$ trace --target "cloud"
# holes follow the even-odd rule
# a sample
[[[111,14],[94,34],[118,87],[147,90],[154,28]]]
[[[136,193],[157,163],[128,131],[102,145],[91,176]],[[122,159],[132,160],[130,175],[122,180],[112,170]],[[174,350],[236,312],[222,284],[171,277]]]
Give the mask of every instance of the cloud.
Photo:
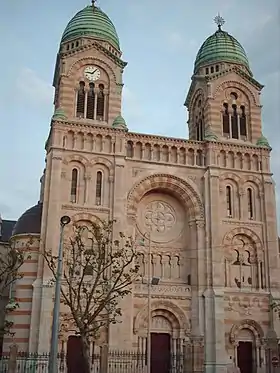
[[[53,98],[53,90],[52,86],[37,75],[36,71],[25,67],[21,69],[21,70],[16,80],[16,85],[19,91],[24,99],[30,102],[38,104],[42,104],[51,105]]]
[[[180,33],[176,31],[171,31],[167,36],[167,40],[170,46],[172,47],[179,48],[183,46],[185,41],[183,37]]]
[[[124,86],[123,91],[122,97],[123,101],[123,108],[124,118],[128,121],[140,118],[142,114],[141,106],[136,96],[135,95],[128,87]],[[129,127],[129,123],[127,123],[128,125]]]

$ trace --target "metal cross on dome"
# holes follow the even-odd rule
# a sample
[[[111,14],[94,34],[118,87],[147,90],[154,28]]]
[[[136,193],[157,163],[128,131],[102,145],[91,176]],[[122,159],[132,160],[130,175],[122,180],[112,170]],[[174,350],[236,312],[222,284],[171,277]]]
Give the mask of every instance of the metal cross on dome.
[[[214,19],[214,21],[217,25],[219,30],[221,30],[221,27],[225,24],[225,20],[221,17],[219,13],[218,14]]]

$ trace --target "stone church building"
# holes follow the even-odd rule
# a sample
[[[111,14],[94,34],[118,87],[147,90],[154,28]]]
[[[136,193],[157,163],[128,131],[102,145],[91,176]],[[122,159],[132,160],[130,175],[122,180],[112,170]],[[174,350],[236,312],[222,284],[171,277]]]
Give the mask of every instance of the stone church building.
[[[160,278],[159,284],[152,287],[152,354],[159,343],[164,353],[181,351],[189,343],[204,355],[205,372],[224,372],[229,363],[240,367],[241,373],[269,372],[268,340],[276,346],[280,323],[270,308],[271,301],[279,298],[279,268],[275,192],[270,166],[270,147],[262,131],[260,98],[263,86],[254,77],[248,58],[241,44],[224,29],[222,17],[216,17],[218,28],[202,45],[196,56],[191,85],[184,103],[188,112],[189,140],[130,132],[129,127],[122,115],[123,73],[126,67],[115,27],[107,15],[93,3],[80,11],[70,20],[62,36],[53,79],[55,108],[46,145],[46,165],[41,181],[40,201],[21,216],[14,227],[13,238],[23,248],[30,234],[34,237],[32,258],[24,266],[25,277],[16,284],[13,290],[21,306],[10,315],[14,322],[14,340],[22,351],[43,352],[49,351],[53,305],[54,288],[50,282],[50,274],[39,252],[45,248],[57,251],[61,216],[68,215],[72,222],[89,221],[96,219],[116,219],[116,231],[123,231],[134,236],[136,241],[150,233],[151,241],[153,275]],[[147,285],[136,283],[132,293],[121,304],[125,322],[110,326],[109,333],[98,344],[108,344],[110,349],[145,350],[147,331]],[[142,274],[147,274],[148,244],[140,247]],[[60,345],[67,344],[68,338],[76,332],[69,327],[60,332]],[[7,338],[6,347],[12,342]]]

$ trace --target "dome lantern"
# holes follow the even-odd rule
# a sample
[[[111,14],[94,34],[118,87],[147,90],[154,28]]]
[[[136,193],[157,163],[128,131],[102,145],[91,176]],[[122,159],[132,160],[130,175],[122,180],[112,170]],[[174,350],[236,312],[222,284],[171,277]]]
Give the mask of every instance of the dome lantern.
[[[100,8],[95,5],[96,1],[92,0],[92,4],[86,7],[80,11],[71,19],[66,27],[62,36],[61,43],[68,42],[80,37],[91,37],[102,41],[106,41],[109,43],[115,48],[120,51],[120,45],[118,36],[115,27],[113,23],[107,15]]]
[[[208,37],[204,42],[198,51],[194,65],[194,73],[196,74],[200,68],[213,64],[222,62],[226,63],[239,65],[245,67],[249,74],[252,75],[249,64],[249,61],[245,51],[241,44],[231,35],[227,32],[222,29],[223,24],[224,26],[225,20],[219,15],[214,18],[215,23],[217,24],[218,28],[215,33]]]

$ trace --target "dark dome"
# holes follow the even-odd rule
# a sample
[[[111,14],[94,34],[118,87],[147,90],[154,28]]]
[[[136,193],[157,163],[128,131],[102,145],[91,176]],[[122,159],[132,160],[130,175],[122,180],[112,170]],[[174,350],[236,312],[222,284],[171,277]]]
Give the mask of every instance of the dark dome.
[[[12,235],[25,234],[40,234],[41,230],[41,226],[42,212],[43,205],[40,201],[38,204],[32,207],[22,214],[21,216],[16,223],[12,233]]]

